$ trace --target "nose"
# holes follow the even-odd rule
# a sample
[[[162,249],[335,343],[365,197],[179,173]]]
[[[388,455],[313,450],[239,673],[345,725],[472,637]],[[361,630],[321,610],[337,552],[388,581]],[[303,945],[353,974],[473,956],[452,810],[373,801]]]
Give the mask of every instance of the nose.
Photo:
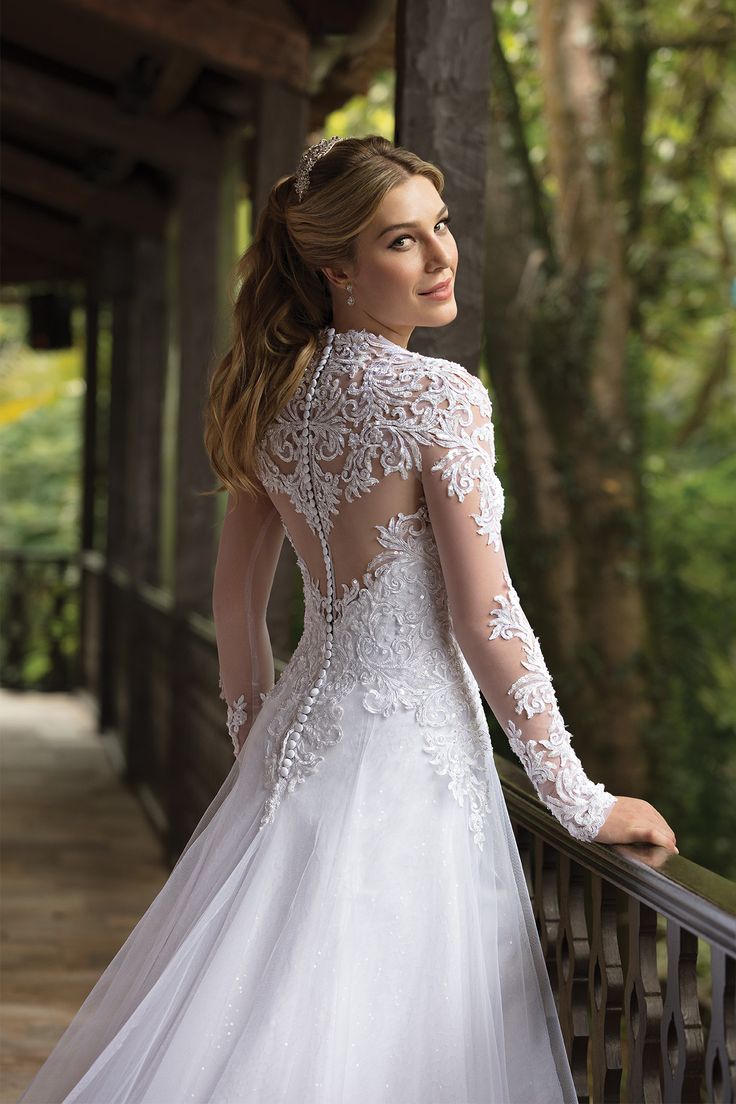
[[[452,267],[451,263],[453,254],[449,246],[435,238],[434,247],[428,259],[428,267],[431,272],[437,269],[444,269]]]

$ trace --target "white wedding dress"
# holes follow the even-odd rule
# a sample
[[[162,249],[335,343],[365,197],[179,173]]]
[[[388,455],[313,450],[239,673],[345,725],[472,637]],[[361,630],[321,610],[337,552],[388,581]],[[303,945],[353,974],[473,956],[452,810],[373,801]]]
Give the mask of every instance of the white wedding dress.
[[[587,778],[570,742],[539,647],[510,580],[501,540],[502,490],[496,474],[490,399],[482,383],[458,364],[417,354],[365,330],[327,329],[299,388],[261,439],[258,456],[261,494],[241,497],[223,523],[213,597],[222,693],[237,758],[162,889],[103,974],[21,1100],[26,1104],[500,1104],[571,1104],[576,1097],[524,877],[495,766],[480,694],[484,695],[543,801],[574,837],[592,841],[616,799]],[[264,615],[284,532],[295,547],[304,582],[305,622],[301,640],[276,685]]]

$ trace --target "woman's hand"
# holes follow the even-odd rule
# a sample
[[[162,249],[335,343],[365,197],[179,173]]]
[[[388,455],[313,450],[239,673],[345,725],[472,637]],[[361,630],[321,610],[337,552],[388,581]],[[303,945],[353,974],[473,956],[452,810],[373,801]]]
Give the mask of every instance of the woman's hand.
[[[657,845],[679,854],[674,832],[658,811],[645,800],[619,796],[609,812],[602,826],[595,837],[595,842],[610,844],[644,843]]]

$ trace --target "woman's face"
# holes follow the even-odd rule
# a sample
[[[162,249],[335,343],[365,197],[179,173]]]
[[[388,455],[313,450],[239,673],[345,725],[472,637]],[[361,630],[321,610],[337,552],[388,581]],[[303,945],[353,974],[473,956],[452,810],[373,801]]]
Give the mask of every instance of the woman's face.
[[[358,235],[356,263],[339,268],[322,269],[330,282],[333,305],[333,323],[338,333],[353,328],[376,332],[405,347],[415,326],[444,326],[458,315],[453,286],[458,262],[457,244],[449,228],[448,210],[433,182],[418,174],[390,190],[370,222]],[[437,285],[449,281],[437,296],[425,294]],[[353,306],[347,305],[347,282],[352,285]]]

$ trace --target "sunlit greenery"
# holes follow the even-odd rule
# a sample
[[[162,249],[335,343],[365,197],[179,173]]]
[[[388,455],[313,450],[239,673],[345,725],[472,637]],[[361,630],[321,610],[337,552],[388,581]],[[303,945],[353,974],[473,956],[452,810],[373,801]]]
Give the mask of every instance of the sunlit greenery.
[[[27,312],[22,298],[17,303],[7,302],[0,306],[0,466],[2,485],[0,500],[0,545],[10,547],[75,549],[79,545],[83,378],[83,314],[78,310],[73,317],[74,344],[71,349],[52,351],[32,351],[26,343]]]
[[[380,135],[392,141],[394,137],[395,118],[394,113],[394,92],[395,80],[393,71],[388,70],[379,73],[365,95],[355,96],[340,108],[326,116],[321,136],[360,137],[372,134]]]
[[[736,52],[706,45],[733,32],[734,8],[717,0],[689,0],[675,6],[659,0],[636,6],[600,4],[600,64],[611,74],[613,49],[641,33],[653,44],[647,83],[641,190],[641,226],[631,237],[629,266],[637,297],[638,325],[630,340],[630,355],[645,443],[644,473],[650,536],[650,586],[655,607],[656,661],[660,707],[652,741],[658,768],[658,806],[677,828],[681,849],[708,867],[736,876],[732,842],[736,832],[736,632],[736,576],[730,566],[736,541],[734,441],[736,437],[736,382],[734,375],[736,208]],[[503,51],[511,69],[523,119],[527,147],[548,206],[557,202],[555,182],[548,160],[543,111],[544,86],[540,70],[533,6],[522,0],[495,2]]]

